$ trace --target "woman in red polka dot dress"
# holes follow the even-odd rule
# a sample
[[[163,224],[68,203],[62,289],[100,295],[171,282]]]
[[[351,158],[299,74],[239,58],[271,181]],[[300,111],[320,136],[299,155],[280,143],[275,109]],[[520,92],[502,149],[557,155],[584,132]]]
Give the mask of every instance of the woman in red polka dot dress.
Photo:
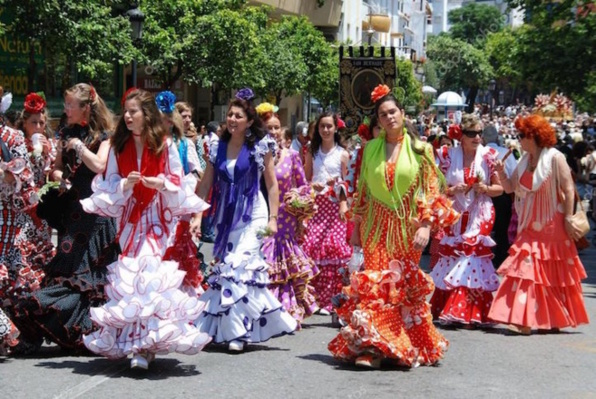
[[[378,86],[371,99],[376,103],[375,112],[383,129],[378,138],[369,141],[364,151],[358,187],[358,195],[354,210],[356,227],[350,243],[362,247],[364,255],[364,271],[352,272],[349,286],[342,290],[344,301],[337,310],[338,315],[346,324],[327,347],[335,358],[367,368],[379,368],[382,361],[411,367],[436,364],[444,355],[449,342],[435,328],[426,298],[434,290],[432,279],[418,267],[423,248],[427,245],[432,227],[452,223],[458,218],[450,209],[449,201],[440,195],[441,174],[435,164],[431,148],[405,129],[401,108],[387,86]]]
[[[352,254],[352,250],[348,243],[346,213],[348,209],[347,204],[345,179],[348,171],[349,153],[339,145],[339,134],[337,133],[338,117],[332,113],[324,113],[317,120],[311,145],[311,151],[306,155],[305,172],[307,180],[311,181],[313,189],[317,192],[316,202],[317,212],[308,224],[308,228],[303,245],[303,250],[315,263],[321,272],[312,281],[316,293],[321,314],[330,314],[332,307],[331,298],[342,290],[342,277],[338,270],[348,262]]]
[[[499,281],[492,264],[492,247],[496,244],[490,236],[493,227],[495,215],[491,197],[501,195],[503,191],[493,166],[497,155],[496,150],[481,145],[482,124],[476,115],[464,115],[462,122],[462,129],[450,129],[455,139],[461,140],[461,146],[454,148],[443,147],[439,152],[440,167],[444,171],[448,186],[447,192],[454,200],[454,207],[461,215],[460,221],[446,229],[445,235],[441,240],[439,248],[440,259],[431,273],[436,289],[431,301],[433,316],[446,323],[460,323],[470,326],[489,323],[487,316],[492,302],[492,292],[498,288]]]

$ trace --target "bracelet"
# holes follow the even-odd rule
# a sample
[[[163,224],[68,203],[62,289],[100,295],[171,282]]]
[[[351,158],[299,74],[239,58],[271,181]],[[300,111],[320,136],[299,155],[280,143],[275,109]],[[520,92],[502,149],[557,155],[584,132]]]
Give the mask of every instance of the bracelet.
[[[77,159],[77,163],[79,164],[83,162],[82,157],[83,153],[86,148],[85,144],[81,141],[79,141],[74,147]]]
[[[278,218],[278,216],[276,215],[271,215],[270,214],[269,219],[273,219],[277,220]]]

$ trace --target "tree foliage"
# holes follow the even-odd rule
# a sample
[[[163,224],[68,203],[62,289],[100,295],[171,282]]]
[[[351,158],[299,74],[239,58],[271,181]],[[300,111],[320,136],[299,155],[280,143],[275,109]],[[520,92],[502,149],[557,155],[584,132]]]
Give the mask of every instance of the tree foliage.
[[[503,27],[505,22],[505,18],[497,7],[491,5],[472,3],[468,3],[462,7],[449,11],[448,15],[448,19],[451,26],[449,32],[452,37],[458,39],[465,41],[471,44],[475,44],[478,42],[483,42],[489,34],[500,31]]]
[[[410,60],[397,58],[396,62],[397,78],[395,83],[396,89],[394,91],[400,104],[405,108],[414,107],[416,108],[416,112],[420,112],[421,102],[423,97],[422,92],[422,84],[416,78],[414,74],[413,64]]]
[[[35,63],[34,52],[36,47],[41,45],[50,60],[61,60],[67,63],[66,70],[74,69],[92,80],[110,74],[115,64],[125,64],[130,62],[135,53],[130,37],[130,23],[125,17],[113,14],[113,5],[118,2],[110,2],[99,0],[89,0],[82,2],[75,0],[50,0],[41,2],[34,0],[0,0],[0,6],[11,10],[14,17],[5,29],[28,42],[30,51],[30,62],[28,73],[30,91],[38,89],[35,80],[39,66]],[[68,56],[63,58],[53,57],[57,54],[63,54]]]

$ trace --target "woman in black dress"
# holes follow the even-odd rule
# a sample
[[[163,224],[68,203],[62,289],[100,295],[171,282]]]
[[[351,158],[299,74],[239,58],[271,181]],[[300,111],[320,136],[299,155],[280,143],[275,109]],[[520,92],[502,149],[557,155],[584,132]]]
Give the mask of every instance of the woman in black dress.
[[[67,126],[60,133],[56,163],[51,175],[52,180],[60,182],[60,188],[51,190],[38,208],[38,215],[48,221],[58,232],[57,254],[45,268],[46,278],[41,289],[33,293],[19,303],[17,316],[14,321],[21,332],[20,339],[21,353],[35,351],[41,344],[44,337],[65,348],[77,349],[82,347],[82,335],[90,333],[93,327],[89,314],[90,307],[97,307],[105,302],[104,290],[108,265],[116,260],[119,252],[116,236],[116,220],[84,212],[79,201],[90,196],[92,181],[96,174],[104,172],[109,148],[108,133],[113,131],[113,115],[91,85],[80,83],[65,91],[65,112],[67,116]]]

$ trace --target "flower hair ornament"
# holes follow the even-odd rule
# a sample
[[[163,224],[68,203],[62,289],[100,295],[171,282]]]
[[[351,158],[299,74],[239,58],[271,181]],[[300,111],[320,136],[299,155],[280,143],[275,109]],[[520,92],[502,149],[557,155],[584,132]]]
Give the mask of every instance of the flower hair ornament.
[[[258,115],[262,116],[268,113],[277,113],[279,109],[279,107],[268,102],[264,102],[260,104],[259,104],[255,109]]]
[[[362,124],[359,125],[357,132],[360,137],[364,140],[368,141],[372,139],[372,134],[369,127],[370,123],[370,119],[367,117],[365,117]]]
[[[460,125],[454,124],[453,124],[449,126],[447,135],[451,138],[451,139],[460,141],[463,133],[461,128]]]
[[[372,103],[376,103],[378,100],[387,95],[391,92],[390,88],[386,85],[382,84],[379,84],[373,91],[371,94],[371,99]]]
[[[40,94],[36,93],[31,93],[26,96],[24,104],[24,108],[27,113],[32,114],[36,114],[41,113],[46,106],[46,102],[44,98]]]
[[[171,114],[175,110],[175,106],[176,98],[175,94],[170,91],[162,91],[156,95],[156,103],[158,108],[162,113],[167,114]]]
[[[238,99],[244,100],[248,102],[249,102],[256,97],[252,89],[248,88],[242,88],[236,93],[235,97]]]
[[[90,93],[89,100],[90,102],[94,102],[96,100],[97,94],[95,88],[90,84],[89,83],[90,87]]]
[[[337,120],[337,129],[342,129],[346,128],[346,124],[345,123],[342,119],[338,117]]]
[[[138,91],[138,88],[136,87],[131,87],[124,93],[121,99],[121,105],[123,109],[125,104],[125,103],[128,96],[132,93]]]

